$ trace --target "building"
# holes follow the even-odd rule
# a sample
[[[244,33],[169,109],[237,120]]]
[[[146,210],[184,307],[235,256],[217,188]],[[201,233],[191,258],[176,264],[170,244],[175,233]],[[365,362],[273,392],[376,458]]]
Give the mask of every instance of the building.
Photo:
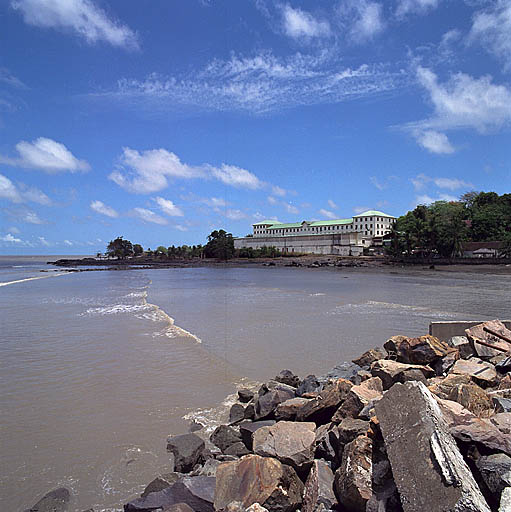
[[[361,255],[364,248],[373,245],[381,245],[383,236],[390,233],[396,218],[382,212],[371,210],[357,215],[349,219],[340,219],[324,221],[305,221],[294,223],[284,223],[273,220],[262,221],[253,224],[253,235],[235,239],[235,248],[250,247],[254,249],[258,249],[264,246],[275,247],[283,252],[348,255]]]
[[[501,256],[501,252],[503,248],[503,243],[499,241],[491,241],[489,242],[468,242],[464,243],[462,249],[462,253],[463,257],[468,258],[496,258]]]

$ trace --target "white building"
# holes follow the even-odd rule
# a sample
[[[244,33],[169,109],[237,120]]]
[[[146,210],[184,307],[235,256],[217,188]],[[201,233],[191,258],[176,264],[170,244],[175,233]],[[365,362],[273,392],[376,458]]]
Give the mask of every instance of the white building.
[[[310,253],[325,254],[357,255],[361,253],[364,247],[381,244],[382,237],[390,232],[397,218],[379,211],[370,210],[357,215],[349,219],[340,219],[324,221],[305,221],[294,223],[283,223],[273,220],[262,221],[253,224],[253,236],[235,239],[235,248],[250,247],[256,249],[266,246],[273,246],[284,252]]]

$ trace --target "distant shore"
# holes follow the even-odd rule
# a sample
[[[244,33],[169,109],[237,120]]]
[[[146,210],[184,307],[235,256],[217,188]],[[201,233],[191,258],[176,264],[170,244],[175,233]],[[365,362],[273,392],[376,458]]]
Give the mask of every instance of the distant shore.
[[[340,268],[371,269],[383,271],[414,270],[424,270],[448,272],[472,272],[505,275],[511,275],[511,264],[507,262],[499,262],[483,260],[458,260],[451,262],[444,260],[430,262],[418,261],[403,261],[393,260],[384,256],[371,256],[349,257],[318,255],[304,255],[306,256],[266,258],[233,258],[229,260],[203,259],[196,258],[190,259],[157,259],[140,257],[122,260],[112,259],[83,258],[79,259],[62,259],[47,263],[59,267],[63,267],[70,270],[75,268],[80,271],[140,269],[185,268],[210,267],[239,267],[243,268],[266,267],[292,267],[299,268],[332,269]]]

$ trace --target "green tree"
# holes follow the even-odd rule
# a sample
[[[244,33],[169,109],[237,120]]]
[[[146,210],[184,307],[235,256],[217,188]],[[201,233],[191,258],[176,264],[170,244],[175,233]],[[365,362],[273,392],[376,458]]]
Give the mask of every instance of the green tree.
[[[204,255],[208,258],[215,258],[227,260],[232,258],[234,254],[234,241],[231,233],[227,233],[224,229],[213,231],[208,237],[208,242],[204,248]]]
[[[134,244],[133,247],[134,254],[136,257],[142,255],[144,251],[142,246],[139,244]]]
[[[132,243],[128,240],[124,240],[122,236],[110,242],[107,247],[106,253],[108,257],[115,257],[121,259],[125,259],[128,257],[132,256],[134,252]]]
[[[163,258],[167,257],[168,251],[167,253],[167,248],[163,246],[158,246],[156,250],[154,252],[154,256],[158,258]]]

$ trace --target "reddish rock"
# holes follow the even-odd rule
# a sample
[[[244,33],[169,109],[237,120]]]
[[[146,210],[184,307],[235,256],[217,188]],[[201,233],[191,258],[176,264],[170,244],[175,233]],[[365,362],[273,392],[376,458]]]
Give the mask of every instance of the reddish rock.
[[[511,455],[511,435],[503,433],[489,420],[484,420],[474,416],[463,423],[456,424],[451,427],[450,431],[453,436],[461,441],[480,444],[491,450],[496,450]]]
[[[341,418],[348,417],[356,418],[361,410],[372,400],[379,399],[382,397],[383,391],[382,380],[378,377],[373,377],[356,386],[353,386],[348,393],[347,398],[331,420],[335,422]]]
[[[498,381],[497,373],[494,366],[490,363],[481,360],[476,358],[473,358],[469,360],[458,360],[451,369],[451,374],[457,374],[468,375],[475,383],[486,387],[489,386],[495,385]]]
[[[351,360],[353,363],[363,368],[367,368],[375,361],[386,358],[386,352],[382,349],[377,347],[369,350],[356,359]]]
[[[511,434],[511,413],[498,413],[490,418],[490,422],[498,428],[502,433],[507,434]]]
[[[329,466],[323,461],[319,460],[315,460],[305,484],[302,508],[302,512],[315,512],[321,504],[327,510],[329,510],[338,503],[333,490],[334,475]]]
[[[477,340],[481,340],[485,342],[496,346],[507,351],[511,352],[511,345],[503,340],[485,331],[484,329],[488,328],[511,339],[511,331],[507,329],[503,323],[498,320],[491,320],[493,321],[484,322],[464,331],[472,344],[474,350],[479,357],[485,359],[489,359],[494,356],[502,354],[502,351],[490,348],[484,345],[477,343]]]
[[[387,341],[384,346],[391,357],[402,363],[411,364],[428,365],[452,352],[454,349],[445,343],[430,335],[414,338],[410,338],[402,336],[394,336]]]
[[[383,388],[384,390],[388,390],[394,383],[399,382],[402,378],[402,374],[407,371],[416,369],[422,372],[425,378],[433,377],[435,374],[431,367],[427,366],[406,364],[391,360],[380,360],[373,363],[370,370],[373,376],[378,377],[382,380]]]
[[[309,399],[300,397],[296,397],[285,401],[278,405],[275,411],[275,418],[278,420],[292,420],[296,418],[298,411],[308,403]]]
[[[460,384],[452,388],[447,399],[458,402],[470,411],[479,417],[488,416],[493,413],[493,404],[491,398],[487,395],[483,389],[474,383],[467,384]]]

